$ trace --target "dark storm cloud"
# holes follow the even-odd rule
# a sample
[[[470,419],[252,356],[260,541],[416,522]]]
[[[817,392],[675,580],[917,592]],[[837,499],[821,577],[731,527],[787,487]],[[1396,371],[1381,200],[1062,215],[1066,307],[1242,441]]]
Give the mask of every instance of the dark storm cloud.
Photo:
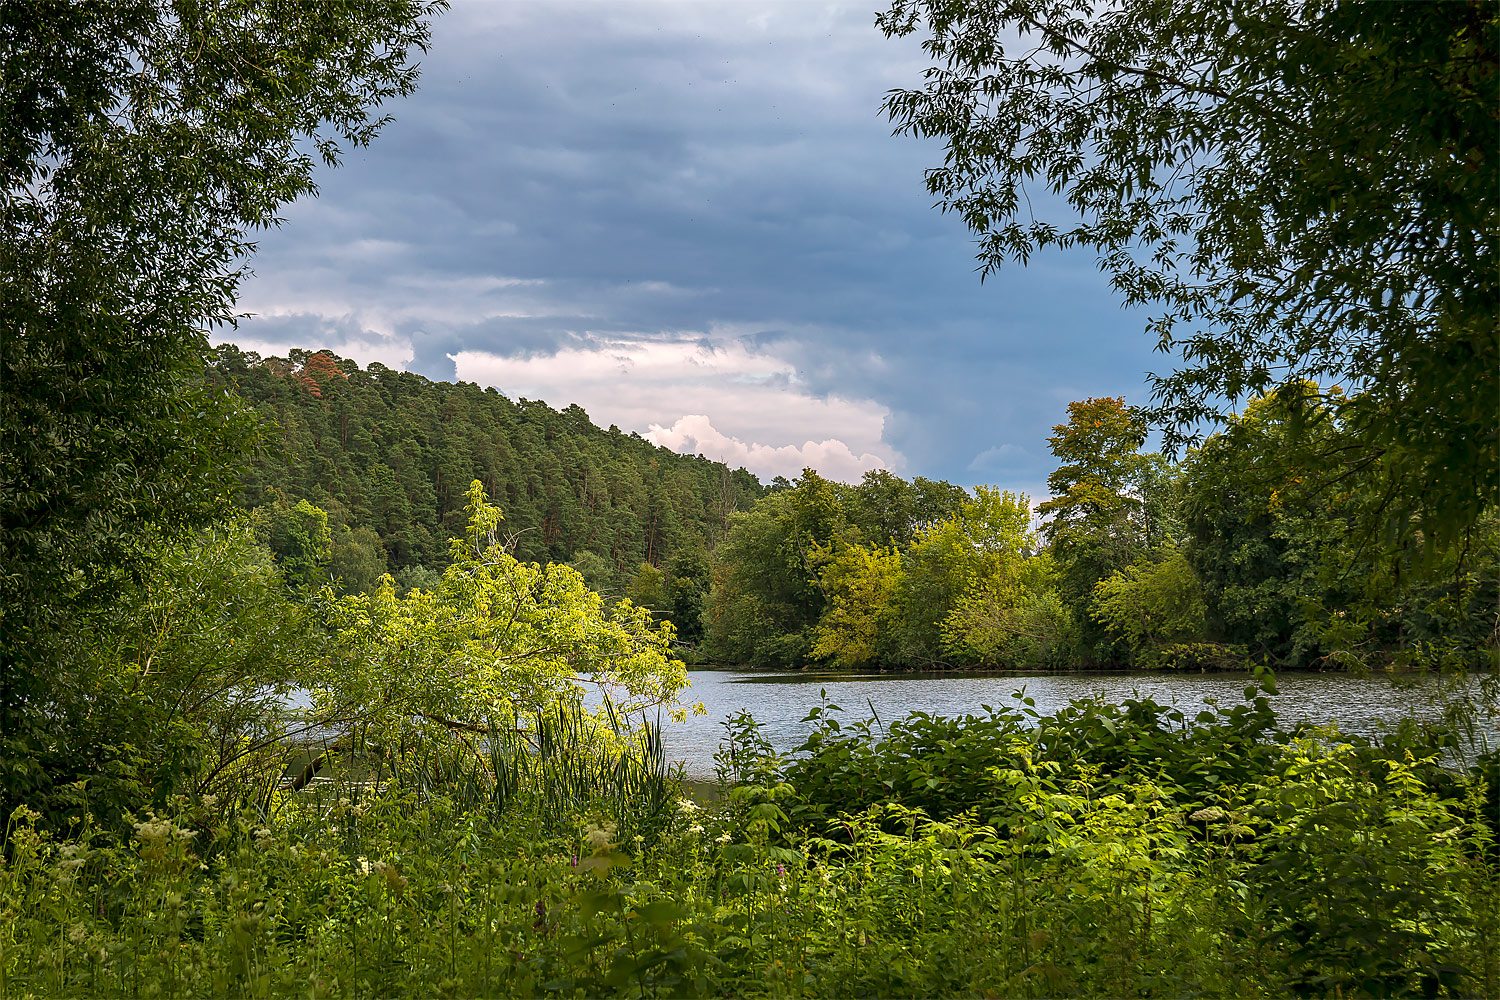
[[[374,146],[325,179],[321,199],[293,207],[285,229],[263,240],[250,307],[275,316],[245,324],[246,338],[313,346],[344,330],[345,342],[410,345],[408,368],[452,379],[460,351],[523,358],[619,337],[728,339],[795,364],[799,392],[871,402],[886,410],[883,441],[903,458],[902,471],[971,482],[998,475],[1034,489],[1052,465],[1043,440],[1072,398],[1121,393],[1144,402],[1144,371],[1163,362],[1150,354],[1140,317],[1121,313],[1088,256],[1049,256],[979,284],[967,231],[932,208],[920,172],[942,158],[936,145],[892,136],[877,107],[887,88],[917,82],[923,64],[914,43],[881,38],[868,11],[793,4],[459,4],[440,22],[418,95],[391,109],[398,119]]]

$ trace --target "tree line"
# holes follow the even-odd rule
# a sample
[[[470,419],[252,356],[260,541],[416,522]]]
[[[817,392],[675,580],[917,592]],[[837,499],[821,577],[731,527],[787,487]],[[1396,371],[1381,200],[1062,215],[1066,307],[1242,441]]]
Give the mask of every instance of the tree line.
[[[1074,402],[1048,442],[1059,465],[1047,480],[1051,498],[872,471],[854,486],[827,480],[814,470],[764,486],[748,471],[655,447],[638,435],[600,429],[577,404],[561,410],[466,383],[451,384],[305,349],[266,359],[225,345],[209,370],[210,391],[231,390],[263,420],[264,432],[240,478],[255,532],[290,582],[311,592],[328,583],[342,593],[373,593],[388,572],[400,592],[435,588],[448,561],[447,541],[467,523],[467,484],[477,480],[503,513],[505,546],[521,561],[569,566],[610,602],[623,598],[673,624],[680,654],[690,659],[771,667],[1060,669],[1078,666],[1191,669],[1258,662],[1295,667],[1352,667],[1416,662],[1476,666],[1496,644],[1500,539],[1493,505],[1462,532],[1375,534],[1384,508],[1410,502],[1387,491],[1388,481],[1319,458],[1353,448],[1343,392],[1310,384],[1256,399],[1178,461],[1148,449],[1148,413],[1109,396]]]
[[[758,479],[746,471],[653,445],[636,434],[598,428],[577,404],[558,411],[539,401],[515,400],[471,383],[436,382],[375,363],[366,368],[326,351],[292,350],[287,358],[263,357],[226,345],[216,349],[210,383],[236,393],[265,422],[266,430],[242,471],[241,504],[258,513],[263,538],[308,586],[331,582],[342,591],[368,592],[387,571],[404,587],[431,586],[448,561],[448,541],[467,524],[466,491],[476,479],[505,515],[503,533],[516,559],[574,565],[599,589],[611,593],[644,562],[655,566],[686,559],[721,539],[733,513],[747,508],[764,492]]]
[[[1393,502],[1376,478],[1306,460],[1307,455],[1347,444],[1339,393],[1311,386],[1294,407],[1284,393],[1258,398],[1178,462],[1146,449],[1148,418],[1119,397],[1075,401],[1048,441],[1059,465],[1049,478],[1050,499],[1035,505],[1027,495],[983,486],[971,491],[872,472],[858,487],[829,482],[811,469],[737,516],[715,555],[712,586],[703,618],[707,656],[768,666],[1062,668],[1082,665],[1172,669],[1239,666],[1251,661],[1281,666],[1335,668],[1419,664],[1478,668],[1495,652],[1500,591],[1500,522],[1492,505],[1466,530],[1444,540],[1417,532],[1397,538],[1370,534],[1380,510]]]

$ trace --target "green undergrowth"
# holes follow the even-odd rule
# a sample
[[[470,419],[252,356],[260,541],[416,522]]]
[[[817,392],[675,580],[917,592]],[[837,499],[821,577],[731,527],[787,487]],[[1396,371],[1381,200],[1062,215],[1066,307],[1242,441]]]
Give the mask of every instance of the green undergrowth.
[[[1117,707],[1080,703],[1052,717],[843,723],[830,705],[803,753],[788,761],[773,752],[749,717],[732,720],[718,758],[722,794],[706,806],[685,797],[650,733],[587,760],[571,753],[566,718],[554,724],[544,753],[537,719],[526,743],[488,739],[463,766],[414,757],[421,765],[283,789],[268,810],[179,797],[168,814],[136,816],[129,829],[50,831],[24,806],[8,819],[0,879],[0,997],[394,996],[1500,996],[1500,877],[1494,844],[1494,757],[1467,762],[1410,729],[1379,743],[1271,730],[1253,701],[1188,719],[1145,701]]]

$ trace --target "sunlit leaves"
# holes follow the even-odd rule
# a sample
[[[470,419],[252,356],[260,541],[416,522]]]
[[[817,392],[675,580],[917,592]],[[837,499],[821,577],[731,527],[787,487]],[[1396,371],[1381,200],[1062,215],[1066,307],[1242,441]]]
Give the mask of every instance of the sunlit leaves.
[[[394,738],[408,731],[430,733],[449,741],[485,731],[491,722],[533,712],[557,701],[575,702],[589,685],[603,687],[623,713],[661,706],[671,710],[687,681],[684,667],[670,653],[671,625],[653,625],[647,611],[624,600],[609,609],[571,567],[519,562],[502,547],[497,534],[502,518],[476,480],[470,488],[470,526],[465,538],[454,542],[454,559],[433,591],[415,590],[399,598],[389,577],[371,594],[345,596],[330,607],[330,622],[336,632],[337,652],[319,678],[315,697],[318,714],[339,725],[370,724]]]

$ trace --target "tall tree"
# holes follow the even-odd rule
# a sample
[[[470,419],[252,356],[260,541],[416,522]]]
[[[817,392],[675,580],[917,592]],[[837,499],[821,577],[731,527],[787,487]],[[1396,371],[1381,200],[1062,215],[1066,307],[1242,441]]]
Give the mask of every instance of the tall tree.
[[[347,148],[369,143],[386,119],[371,114],[384,100],[411,92],[418,74],[410,56],[427,45],[429,5],[413,0],[364,3],[128,0],[98,5],[42,1],[0,5],[0,389],[0,740],[0,810],[73,777],[49,728],[56,698],[87,697],[87,683],[66,670],[67,613],[99,605],[120,582],[143,571],[159,536],[178,536],[217,517],[233,472],[225,465],[248,433],[230,401],[205,389],[201,377],[207,330],[232,320],[236,288],[256,230],[276,224],[279,207],[315,192],[313,153],[332,166]]]
[[[1149,329],[1182,363],[1156,381],[1157,412],[1172,443],[1189,440],[1204,419],[1223,419],[1220,404],[1280,389],[1300,398],[1304,380],[1343,385],[1348,395],[1332,398],[1349,432],[1343,451],[1322,453],[1319,460],[1380,471],[1386,502],[1373,510],[1391,531],[1443,540],[1468,531],[1500,494],[1500,322],[1500,272],[1494,265],[1500,228],[1500,56],[1500,4],[1477,2],[1388,4],[1341,0],[1243,0],[1206,4],[1087,0],[894,0],[878,23],[891,36],[923,30],[932,65],[920,87],[891,92],[885,106],[898,131],[944,141],[945,164],[927,173],[927,188],[977,232],[984,273],[1050,246],[1091,248],[1125,302],[1157,309]],[[1033,186],[1065,198],[1052,220]]]
[[[1104,633],[1090,624],[1089,610],[1095,583],[1130,564],[1148,547],[1146,508],[1140,488],[1153,464],[1140,451],[1148,430],[1144,415],[1120,398],[1102,397],[1070,403],[1068,423],[1055,426],[1048,445],[1061,463],[1047,481],[1053,498],[1037,506],[1038,513],[1049,518],[1044,529],[1057,563],[1058,587],[1094,656],[1106,657],[1109,643]]]
[[[1297,438],[1322,443],[1327,450],[1338,449],[1347,433],[1336,405],[1289,407],[1280,395],[1255,400],[1189,455],[1183,466],[1179,503],[1186,534],[1183,552],[1202,581],[1207,613],[1207,638],[1245,645],[1254,654],[1301,666],[1314,658],[1345,665],[1409,661],[1426,665],[1481,666],[1500,648],[1496,514],[1492,508],[1459,543],[1426,552],[1423,538],[1377,544],[1353,528],[1384,501],[1378,477],[1352,475],[1303,458],[1290,442]]]

